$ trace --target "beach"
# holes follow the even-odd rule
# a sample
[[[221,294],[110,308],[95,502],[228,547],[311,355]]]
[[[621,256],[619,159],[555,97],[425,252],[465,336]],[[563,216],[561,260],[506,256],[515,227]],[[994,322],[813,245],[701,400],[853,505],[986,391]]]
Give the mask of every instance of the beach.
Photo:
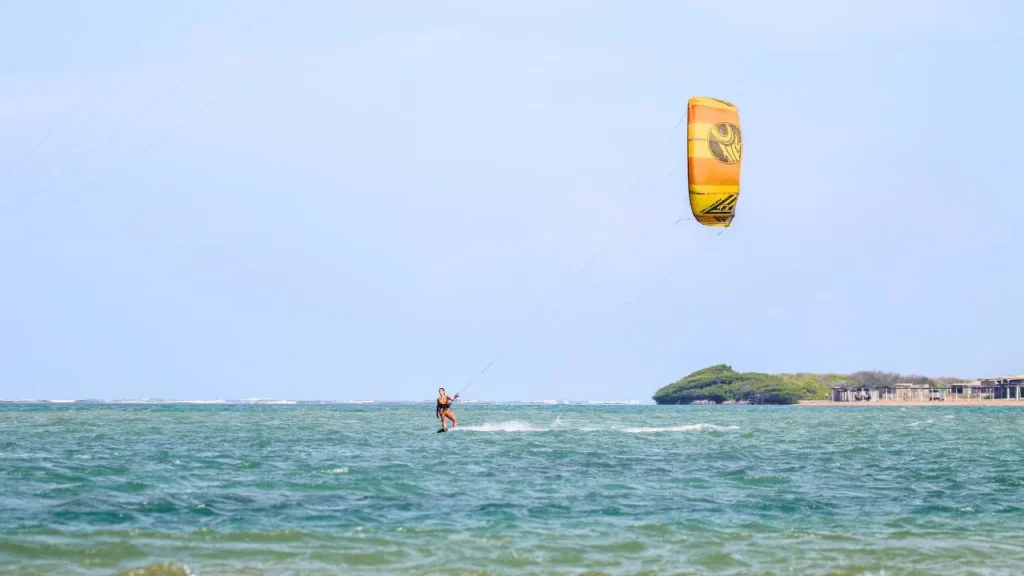
[[[0,515],[0,573],[15,575],[238,576],[372,574],[608,574],[1017,574],[1024,563],[1024,512],[1019,499],[1024,473],[1019,438],[1024,412],[1003,406],[934,403],[942,406],[891,406],[879,411],[791,406],[612,406],[477,405],[456,407],[459,430],[439,435],[431,404],[336,406],[196,404],[162,405],[0,404],[0,478],[4,513]]]
[[[864,401],[836,402],[829,400],[803,400],[798,403],[802,406],[813,406],[858,407],[862,406],[867,407],[871,406],[878,407],[905,407],[909,406],[918,407],[991,407],[1024,408],[1024,402],[1016,399],[1004,399],[992,400],[988,399],[978,400],[947,399],[943,401],[896,401],[882,400]]]

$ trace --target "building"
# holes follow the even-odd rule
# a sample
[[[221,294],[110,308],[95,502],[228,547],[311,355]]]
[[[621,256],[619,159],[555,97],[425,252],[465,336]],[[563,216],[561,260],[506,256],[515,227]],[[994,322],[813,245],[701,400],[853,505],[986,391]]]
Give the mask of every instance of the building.
[[[897,402],[912,402],[929,401],[931,387],[926,384],[902,383],[897,383],[893,391],[893,400]]]
[[[833,386],[832,391],[832,401],[837,402],[854,402],[867,401],[900,402],[928,401],[930,397],[930,390],[927,384],[898,383],[893,386],[878,387],[858,386]]]
[[[993,399],[1010,399],[1021,400],[1022,389],[1024,389],[1024,375],[1011,376],[983,379],[982,383],[990,388]]]
[[[873,401],[890,402],[955,401],[988,400],[1012,400],[1021,401],[1024,393],[1024,375],[984,378],[969,382],[958,383],[943,387],[931,387],[927,384],[905,383],[898,383],[890,387],[836,386],[832,387],[832,402],[869,402]]]
[[[845,402],[876,401],[880,399],[880,393],[879,389],[860,386],[834,386],[832,389],[832,402]]]

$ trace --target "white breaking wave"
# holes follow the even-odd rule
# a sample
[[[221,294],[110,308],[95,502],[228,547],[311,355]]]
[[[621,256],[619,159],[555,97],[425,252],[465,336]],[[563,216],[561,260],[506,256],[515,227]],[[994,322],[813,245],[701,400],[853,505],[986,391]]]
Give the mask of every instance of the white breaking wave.
[[[487,423],[476,426],[460,426],[449,431],[498,432],[542,432],[549,429],[536,427],[528,423],[520,421],[515,420],[496,423]]]
[[[721,426],[705,423],[693,424],[665,427],[628,427],[623,429],[622,432],[633,433],[652,433],[675,432],[708,431],[739,430],[739,426]]]
[[[609,401],[602,401],[588,400],[585,404],[592,405],[638,405],[642,403],[638,400]]]
[[[47,402],[52,403],[59,403],[63,404],[68,403],[75,403],[76,401],[77,400],[69,399],[49,399],[51,400],[47,400]]]

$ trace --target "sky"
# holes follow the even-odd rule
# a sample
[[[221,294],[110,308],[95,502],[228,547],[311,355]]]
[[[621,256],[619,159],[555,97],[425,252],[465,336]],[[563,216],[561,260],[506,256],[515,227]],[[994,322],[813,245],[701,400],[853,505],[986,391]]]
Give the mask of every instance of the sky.
[[[1024,54],[1023,6],[1009,1],[683,1],[355,2],[296,0],[0,2],[0,399],[79,398],[427,400],[442,386],[477,400],[639,400],[692,371],[717,363],[757,372],[844,372],[871,369],[936,376],[980,377],[1024,372],[1024,255],[1019,54]],[[678,219],[688,215],[685,114],[691,96],[713,96],[738,105],[744,138],[740,201],[732,227],[722,230]]]

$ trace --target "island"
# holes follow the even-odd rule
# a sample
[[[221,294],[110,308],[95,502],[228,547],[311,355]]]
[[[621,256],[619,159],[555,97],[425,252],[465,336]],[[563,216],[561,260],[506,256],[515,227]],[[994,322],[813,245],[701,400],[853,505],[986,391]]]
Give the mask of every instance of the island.
[[[847,388],[861,390],[891,390],[904,385],[927,391],[931,389],[946,391],[968,381],[960,378],[936,378],[879,371],[862,371],[849,374],[819,373],[793,373],[771,374],[752,372],[737,372],[727,364],[719,364],[696,371],[673,383],[663,387],[654,394],[653,398],[657,404],[731,403],[784,405],[805,402],[822,402],[831,400],[834,388]]]

